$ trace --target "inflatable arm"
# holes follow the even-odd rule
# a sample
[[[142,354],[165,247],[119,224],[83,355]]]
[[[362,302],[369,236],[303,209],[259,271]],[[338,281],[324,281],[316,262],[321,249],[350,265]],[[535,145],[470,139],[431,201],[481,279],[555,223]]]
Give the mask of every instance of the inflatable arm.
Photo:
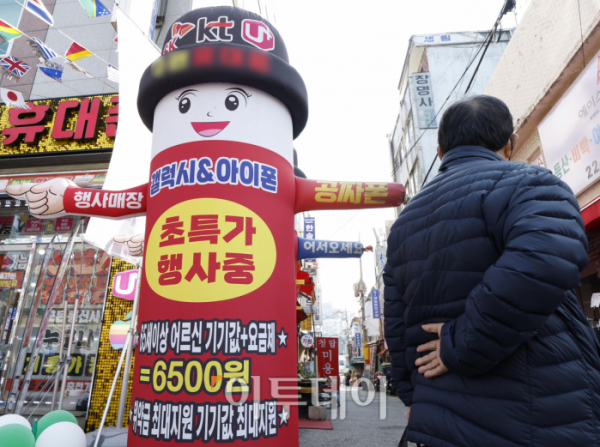
[[[296,194],[295,213],[314,210],[329,210],[394,207],[399,206],[403,203],[405,192],[404,186],[398,183],[368,182],[345,182],[310,180],[296,177]]]
[[[69,215],[97,216],[115,219],[120,219],[145,214],[148,184],[142,185],[122,191],[111,191],[82,188],[77,187],[75,183],[68,180],[59,178],[38,184],[9,185],[6,192],[14,198],[27,201],[32,215],[39,218],[52,218]]]

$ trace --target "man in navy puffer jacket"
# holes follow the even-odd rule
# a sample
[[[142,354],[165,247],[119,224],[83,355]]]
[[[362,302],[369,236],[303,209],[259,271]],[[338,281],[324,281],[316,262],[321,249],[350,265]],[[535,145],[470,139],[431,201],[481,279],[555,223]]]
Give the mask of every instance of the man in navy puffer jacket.
[[[385,271],[385,335],[392,358],[392,379],[401,399],[410,409],[407,439],[434,447],[527,447],[600,446],[600,346],[573,292],[580,279],[580,272],[588,264],[587,241],[578,203],[569,187],[545,168],[509,161],[514,141],[512,117],[504,102],[488,96],[477,96],[459,102],[446,109],[438,130],[440,165],[439,174],[411,200],[391,229]]]

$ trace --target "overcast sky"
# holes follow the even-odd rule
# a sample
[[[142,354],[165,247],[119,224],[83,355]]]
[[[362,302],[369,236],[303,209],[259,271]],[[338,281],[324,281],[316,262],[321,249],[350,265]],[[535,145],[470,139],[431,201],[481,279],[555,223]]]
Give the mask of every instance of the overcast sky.
[[[267,4],[274,4],[269,13],[286,43],[291,63],[303,77],[309,96],[309,119],[307,127],[295,143],[299,158],[299,166],[312,180],[391,181],[391,165],[387,135],[392,132],[399,108],[398,82],[411,35],[457,31],[487,30],[492,26],[505,0],[372,0],[367,2],[355,0],[334,1],[328,0],[269,0]],[[341,240],[356,240],[359,236],[365,245],[375,245],[372,228],[384,228],[385,220],[395,219],[393,210],[314,212],[317,238]],[[323,301],[331,301],[335,307],[358,310],[351,286],[359,278],[359,262],[354,260],[323,260],[319,262]],[[374,283],[374,256],[368,253],[363,256],[364,279],[369,289]],[[506,28],[515,26],[515,17],[512,13],[502,22]],[[526,0],[516,1],[522,10]]]

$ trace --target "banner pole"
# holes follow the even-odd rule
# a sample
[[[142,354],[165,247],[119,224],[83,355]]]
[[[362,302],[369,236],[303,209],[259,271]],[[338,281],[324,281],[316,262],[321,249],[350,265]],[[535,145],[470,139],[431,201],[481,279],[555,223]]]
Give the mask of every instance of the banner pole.
[[[62,409],[62,405],[66,388],[67,377],[69,369],[69,362],[72,360],[71,357],[72,348],[75,330],[75,326],[77,317],[78,309],[78,305],[81,297],[82,296],[78,295],[74,303],[72,320],[67,352],[65,358],[65,367],[63,371],[63,375],[62,380],[60,393],[58,399],[58,410]],[[63,299],[68,300],[68,296]]]
[[[127,345],[123,347],[127,350],[120,396],[116,426],[118,429],[122,428],[125,409],[127,398],[128,385],[132,358],[134,336],[136,331],[137,321],[137,317],[140,295],[143,264],[143,258],[141,258],[139,264],[138,282],[133,304],[132,315],[130,322],[130,327],[128,333],[130,336]]]
[[[65,340],[66,328],[66,324],[68,316],[68,299],[63,299],[63,317],[61,337],[60,343],[59,358],[59,363],[61,366],[64,361],[64,355],[63,353]],[[58,373],[54,384],[50,410],[50,411],[54,411],[58,389],[59,383]]]

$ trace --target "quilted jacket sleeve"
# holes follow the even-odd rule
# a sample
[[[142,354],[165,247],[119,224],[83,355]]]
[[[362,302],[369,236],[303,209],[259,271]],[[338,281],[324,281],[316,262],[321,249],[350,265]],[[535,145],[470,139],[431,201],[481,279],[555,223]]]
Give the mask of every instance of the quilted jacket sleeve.
[[[396,389],[398,396],[406,406],[410,406],[412,403],[413,387],[410,378],[410,374],[407,368],[405,352],[406,351],[404,313],[406,307],[394,282],[392,274],[393,268],[388,264],[385,265],[383,277],[385,286],[384,296],[385,300],[384,311],[384,326],[385,337],[392,361],[392,369],[391,380],[393,385]]]
[[[588,264],[586,236],[577,201],[568,186],[546,170],[528,169],[511,183],[506,181],[489,194],[483,204],[486,217],[494,216],[487,222],[501,254],[496,263],[486,270],[483,280],[469,293],[464,314],[443,326],[441,337],[441,359],[451,372],[470,376],[484,374],[521,345],[529,340],[566,298],[567,292],[577,286],[580,278],[579,272]]]

